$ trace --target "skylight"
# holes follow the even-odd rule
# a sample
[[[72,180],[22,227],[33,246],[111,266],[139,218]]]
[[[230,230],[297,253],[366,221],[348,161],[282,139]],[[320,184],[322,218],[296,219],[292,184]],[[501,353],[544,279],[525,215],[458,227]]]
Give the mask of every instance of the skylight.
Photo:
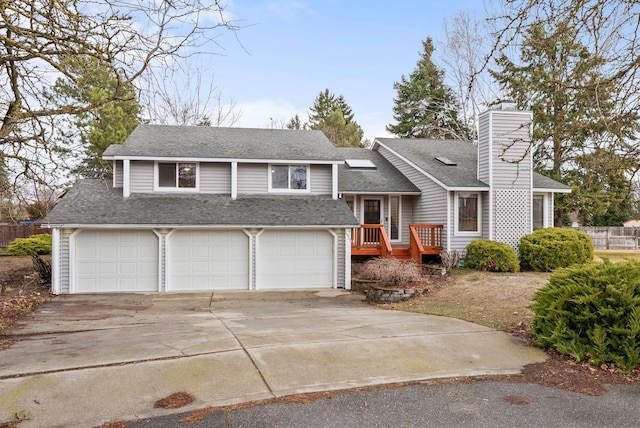
[[[373,170],[377,169],[376,165],[371,161],[367,159],[346,159],[345,162],[350,169],[356,169]]]
[[[437,161],[447,166],[457,166],[457,163],[447,158],[442,156],[438,156],[438,157],[433,158]]]

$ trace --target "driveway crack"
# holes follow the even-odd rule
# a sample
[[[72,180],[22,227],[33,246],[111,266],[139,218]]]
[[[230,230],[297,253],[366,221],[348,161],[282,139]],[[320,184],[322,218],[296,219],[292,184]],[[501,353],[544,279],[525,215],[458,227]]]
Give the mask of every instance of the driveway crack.
[[[243,351],[247,356],[256,370],[270,394],[275,398],[276,396],[274,392],[261,371],[256,362],[250,353],[238,337],[233,331],[227,324],[223,318],[217,315],[214,311],[209,311],[233,337],[237,342]]]

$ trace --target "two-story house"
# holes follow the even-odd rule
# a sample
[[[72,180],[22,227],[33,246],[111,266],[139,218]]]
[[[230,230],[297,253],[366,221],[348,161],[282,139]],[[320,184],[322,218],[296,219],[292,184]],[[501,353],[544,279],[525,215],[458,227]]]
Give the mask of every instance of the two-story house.
[[[482,237],[516,245],[520,237],[536,228],[552,225],[554,193],[570,191],[568,187],[533,172],[529,144],[531,113],[517,111],[504,104],[481,115],[479,145],[455,141],[375,139],[372,149],[335,149],[320,131],[223,128],[140,125],[122,145],[109,146],[103,158],[113,162],[113,181],[80,180],[46,218],[53,235],[53,293],[213,291],[350,287],[351,255],[405,256],[420,261],[424,255],[464,249],[471,240]]]

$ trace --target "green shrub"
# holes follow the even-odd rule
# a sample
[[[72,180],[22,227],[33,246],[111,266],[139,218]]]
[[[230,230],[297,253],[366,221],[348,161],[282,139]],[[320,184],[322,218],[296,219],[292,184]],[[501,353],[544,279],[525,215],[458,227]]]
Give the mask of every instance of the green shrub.
[[[517,255],[512,247],[505,243],[495,241],[480,239],[472,241],[467,247],[467,255],[465,261],[465,266],[473,269],[496,272],[517,272],[519,269],[519,263]]]
[[[523,270],[550,272],[558,268],[567,267],[576,264],[582,264],[592,262],[594,255],[594,251],[591,239],[587,234],[570,229],[554,228],[538,229],[532,233],[521,238],[519,245],[520,265]]]
[[[31,255],[36,254],[40,255],[47,254],[51,254],[52,250],[52,239],[51,234],[38,234],[27,238],[16,238],[8,245],[7,252],[11,255],[17,256],[24,255]]]
[[[551,346],[561,353],[570,355],[579,361],[585,360],[595,365],[611,363],[624,371],[630,371],[640,365],[640,262],[626,262],[613,264],[605,261],[605,263],[576,266],[558,270],[551,276],[548,284],[536,293],[531,308],[534,312],[533,329],[541,346]]]
[[[362,267],[360,276],[365,279],[400,285],[416,281],[421,279],[420,269],[416,263],[412,262],[403,262],[389,256],[388,258],[377,258],[367,261]]]

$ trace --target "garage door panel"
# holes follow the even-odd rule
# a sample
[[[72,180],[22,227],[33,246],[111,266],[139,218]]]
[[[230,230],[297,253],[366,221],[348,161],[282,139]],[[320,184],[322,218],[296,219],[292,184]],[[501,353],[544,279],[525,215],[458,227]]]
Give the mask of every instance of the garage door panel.
[[[82,230],[74,239],[75,253],[75,260],[74,291],[79,293],[88,292],[150,292],[158,290],[158,237],[151,231],[132,231],[116,230],[102,231]]]
[[[283,231],[267,230],[259,236],[258,267],[258,287],[264,289],[329,288],[333,286],[333,236],[327,230]]]
[[[249,288],[249,238],[243,231],[239,230],[226,231],[198,230],[196,231],[176,231],[169,237],[170,257],[170,280],[168,285],[170,290],[180,291],[193,290],[236,290]]]

